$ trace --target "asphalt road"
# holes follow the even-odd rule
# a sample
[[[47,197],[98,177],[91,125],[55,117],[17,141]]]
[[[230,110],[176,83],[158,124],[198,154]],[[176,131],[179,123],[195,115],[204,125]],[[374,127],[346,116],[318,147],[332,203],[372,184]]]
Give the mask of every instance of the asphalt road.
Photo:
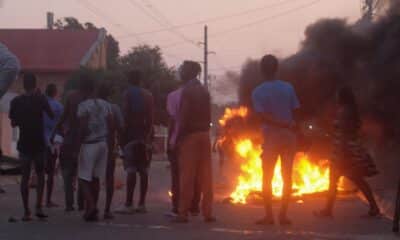
[[[0,240],[45,240],[49,239],[66,240],[84,239],[97,240],[109,239],[113,240],[136,239],[160,239],[165,240],[174,239],[205,239],[210,240],[215,239],[219,240],[236,239],[292,239],[299,240],[306,239],[331,240],[338,239],[342,240],[399,239],[391,233],[391,222],[387,219],[368,219],[359,217],[367,212],[367,207],[356,196],[338,201],[334,219],[316,219],[311,212],[322,207],[324,202],[324,198],[314,198],[306,200],[302,203],[293,202],[289,213],[294,225],[285,227],[275,226],[258,226],[253,223],[262,215],[263,210],[261,206],[254,205],[242,206],[235,206],[220,202],[225,195],[218,191],[215,207],[215,212],[219,222],[212,224],[205,224],[200,217],[192,218],[190,223],[181,225],[172,223],[163,214],[170,209],[167,194],[169,183],[169,177],[165,162],[154,162],[151,171],[151,184],[148,202],[149,213],[142,215],[117,215],[113,221],[102,221],[95,223],[85,223],[78,212],[67,214],[60,208],[45,210],[51,216],[47,222],[34,221],[29,223],[8,223],[9,216],[20,217],[22,213],[20,196],[15,181],[8,180],[5,186],[8,194],[0,194]],[[64,203],[60,177],[57,178],[58,185],[55,195],[55,201],[60,204]],[[124,189],[117,191],[114,201],[115,207],[124,201]],[[123,173],[119,168],[117,178],[123,179]],[[31,200],[33,208],[35,194],[31,193]],[[275,211],[279,209],[279,203],[275,203]]]

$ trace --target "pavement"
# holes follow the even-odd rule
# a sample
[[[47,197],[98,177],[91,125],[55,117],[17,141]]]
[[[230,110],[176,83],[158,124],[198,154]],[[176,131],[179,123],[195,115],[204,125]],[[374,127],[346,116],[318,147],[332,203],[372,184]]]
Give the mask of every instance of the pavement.
[[[13,216],[17,218],[22,214],[20,196],[17,183],[19,182],[18,177],[0,177],[0,183],[6,190],[7,194],[0,194],[0,240],[38,240],[55,239],[59,240],[92,239],[98,240],[109,239],[116,239],[120,240],[129,239],[160,239],[164,240],[173,239],[205,239],[209,240],[216,239],[287,239],[300,240],[304,239],[323,240],[354,240],[398,239],[399,237],[391,233],[391,223],[387,218],[373,219],[359,217],[367,212],[368,208],[357,196],[348,197],[337,202],[334,219],[318,219],[313,216],[312,211],[322,208],[325,199],[321,197],[308,198],[301,202],[293,202],[290,209],[290,216],[294,224],[290,226],[258,226],[253,223],[262,216],[263,210],[262,206],[256,205],[234,205],[222,203],[222,199],[226,196],[226,192],[217,187],[216,194],[215,213],[219,221],[212,224],[205,224],[200,217],[192,217],[189,224],[174,224],[163,214],[170,209],[169,197],[167,193],[169,189],[169,170],[165,161],[157,161],[152,164],[148,206],[149,213],[145,214],[125,215],[117,215],[113,221],[102,221],[95,223],[85,223],[81,217],[81,213],[77,212],[66,214],[62,208],[46,209],[46,213],[50,214],[48,221],[42,222],[37,220],[27,223],[20,222],[12,223],[8,222],[9,217]],[[62,206],[63,201],[62,182],[61,177],[56,177],[57,185],[53,199]],[[114,202],[114,208],[124,201],[124,188],[116,191]],[[116,178],[122,181],[124,177],[123,170],[119,167],[116,173]],[[33,207],[35,194],[32,190],[31,201]],[[274,206],[275,213],[279,208],[278,201]],[[104,206],[102,201],[99,206]]]

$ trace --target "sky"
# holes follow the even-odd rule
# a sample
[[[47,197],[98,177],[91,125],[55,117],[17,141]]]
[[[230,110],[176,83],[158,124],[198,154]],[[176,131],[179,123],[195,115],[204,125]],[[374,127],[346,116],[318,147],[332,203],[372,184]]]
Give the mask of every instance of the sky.
[[[107,29],[120,43],[122,53],[126,53],[131,47],[140,44],[147,44],[160,46],[168,65],[177,66],[185,59],[202,61],[204,52],[201,43],[204,39],[204,24],[207,23],[209,31],[209,51],[213,52],[209,57],[209,63],[210,74],[221,75],[228,70],[239,70],[244,61],[249,58],[258,58],[266,53],[273,53],[280,57],[287,56],[297,51],[304,37],[304,31],[307,26],[321,18],[344,18],[351,22],[357,20],[360,16],[360,0],[196,0],[54,0],[0,0],[0,28],[44,28],[46,24],[46,11],[53,11],[56,19],[69,16],[73,16],[84,22],[90,21],[96,25]],[[142,34],[180,25],[188,25],[180,28],[148,34]]]

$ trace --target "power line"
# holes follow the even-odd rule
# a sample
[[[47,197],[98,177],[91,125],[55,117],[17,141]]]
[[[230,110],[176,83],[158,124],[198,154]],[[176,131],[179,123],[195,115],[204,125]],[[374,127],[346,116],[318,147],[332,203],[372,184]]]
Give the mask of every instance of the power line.
[[[322,0],[315,0],[307,4],[304,4],[295,8],[288,10],[278,14],[273,15],[269,17],[264,18],[245,24],[239,26],[223,31],[212,34],[211,33],[211,37],[219,36],[220,35],[230,33],[236,31],[253,26],[264,22],[267,21],[275,19],[289,14],[312,6],[316,4]]]
[[[210,34],[210,38],[214,38],[221,35],[241,30],[261,23],[276,19],[292,13],[312,6],[316,4],[322,0],[315,0],[311,2],[288,10],[268,17],[262,18],[258,20],[241,25],[233,28],[212,34]],[[164,46],[161,48],[169,48],[177,46],[182,44],[185,42],[176,42]]]
[[[151,31],[147,31],[139,33],[132,33],[120,36],[118,37],[121,38],[127,38],[140,35],[144,35],[158,33],[187,27],[198,25],[209,24],[209,23],[221,21],[232,18],[248,15],[252,13],[284,5],[288,3],[290,3],[294,1],[300,1],[298,0],[285,0],[274,4],[271,4],[256,8],[250,9],[243,11],[227,15],[219,16],[198,21],[195,22],[178,25],[173,25],[167,28],[156,29],[156,30]]]
[[[123,27],[123,26],[114,21],[111,17],[104,13],[98,8],[92,4],[87,0],[76,0],[77,3],[89,11],[93,14],[107,23],[112,24],[110,25],[115,26],[121,28]],[[142,40],[138,37],[140,36],[135,36],[136,40],[139,42]]]
[[[152,14],[144,7],[140,4],[134,0],[129,0],[129,4],[130,2],[133,6],[138,8],[147,16],[160,25],[165,27],[169,27],[168,24],[162,21]],[[182,39],[183,39],[183,41],[194,45],[197,47],[199,47],[196,42],[188,38],[184,35],[178,32],[171,30],[169,30],[171,33],[176,35]]]

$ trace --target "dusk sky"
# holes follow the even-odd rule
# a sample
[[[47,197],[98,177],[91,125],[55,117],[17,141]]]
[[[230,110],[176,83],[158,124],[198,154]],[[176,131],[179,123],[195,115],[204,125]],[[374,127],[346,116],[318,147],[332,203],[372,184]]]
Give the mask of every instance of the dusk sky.
[[[94,23],[98,26],[103,26],[120,41],[122,52],[139,43],[146,43],[162,47],[168,64],[174,65],[187,58],[198,60],[202,59],[203,50],[190,42],[199,42],[203,40],[203,24],[193,25],[172,31],[166,31],[158,33],[126,37],[130,34],[139,33],[166,28],[168,24],[179,25],[197,22],[222,16],[233,15],[237,16],[209,22],[209,40],[210,50],[215,51],[216,55],[210,57],[210,68],[215,73],[223,72],[224,68],[236,70],[247,57],[258,57],[264,53],[271,52],[280,56],[284,56],[294,52],[298,47],[302,39],[305,27],[319,18],[335,17],[346,18],[352,21],[360,17],[360,0],[354,0],[258,0],[203,0],[199,1],[191,0],[83,0],[0,0],[2,4],[0,11],[0,28],[43,28],[46,24],[46,11],[54,11],[56,19],[72,15],[82,21],[89,21]],[[180,33],[189,41],[183,39]],[[146,9],[147,15],[142,10]]]
[[[104,0],[0,0],[0,28],[42,28],[46,26],[46,11],[53,11],[56,19],[69,16],[73,16],[84,22],[89,21],[98,26],[104,27],[115,36],[120,43],[122,53],[126,53],[132,46],[143,43],[161,46],[166,62],[171,66],[178,65],[184,59],[203,60],[203,48],[195,43],[203,41],[203,33],[204,21],[209,25],[209,49],[217,54],[210,56],[210,74],[220,75],[229,70],[239,70],[243,62],[248,58],[258,58],[266,53],[273,53],[281,57],[294,53],[303,39],[306,26],[321,18],[330,18],[335,17],[348,19],[351,23],[360,17],[360,0],[354,0],[208,0],[116,0],[112,1]],[[172,30],[148,34],[143,33],[167,28],[172,25],[184,25],[188,26]],[[202,24],[191,24],[200,22]]]

